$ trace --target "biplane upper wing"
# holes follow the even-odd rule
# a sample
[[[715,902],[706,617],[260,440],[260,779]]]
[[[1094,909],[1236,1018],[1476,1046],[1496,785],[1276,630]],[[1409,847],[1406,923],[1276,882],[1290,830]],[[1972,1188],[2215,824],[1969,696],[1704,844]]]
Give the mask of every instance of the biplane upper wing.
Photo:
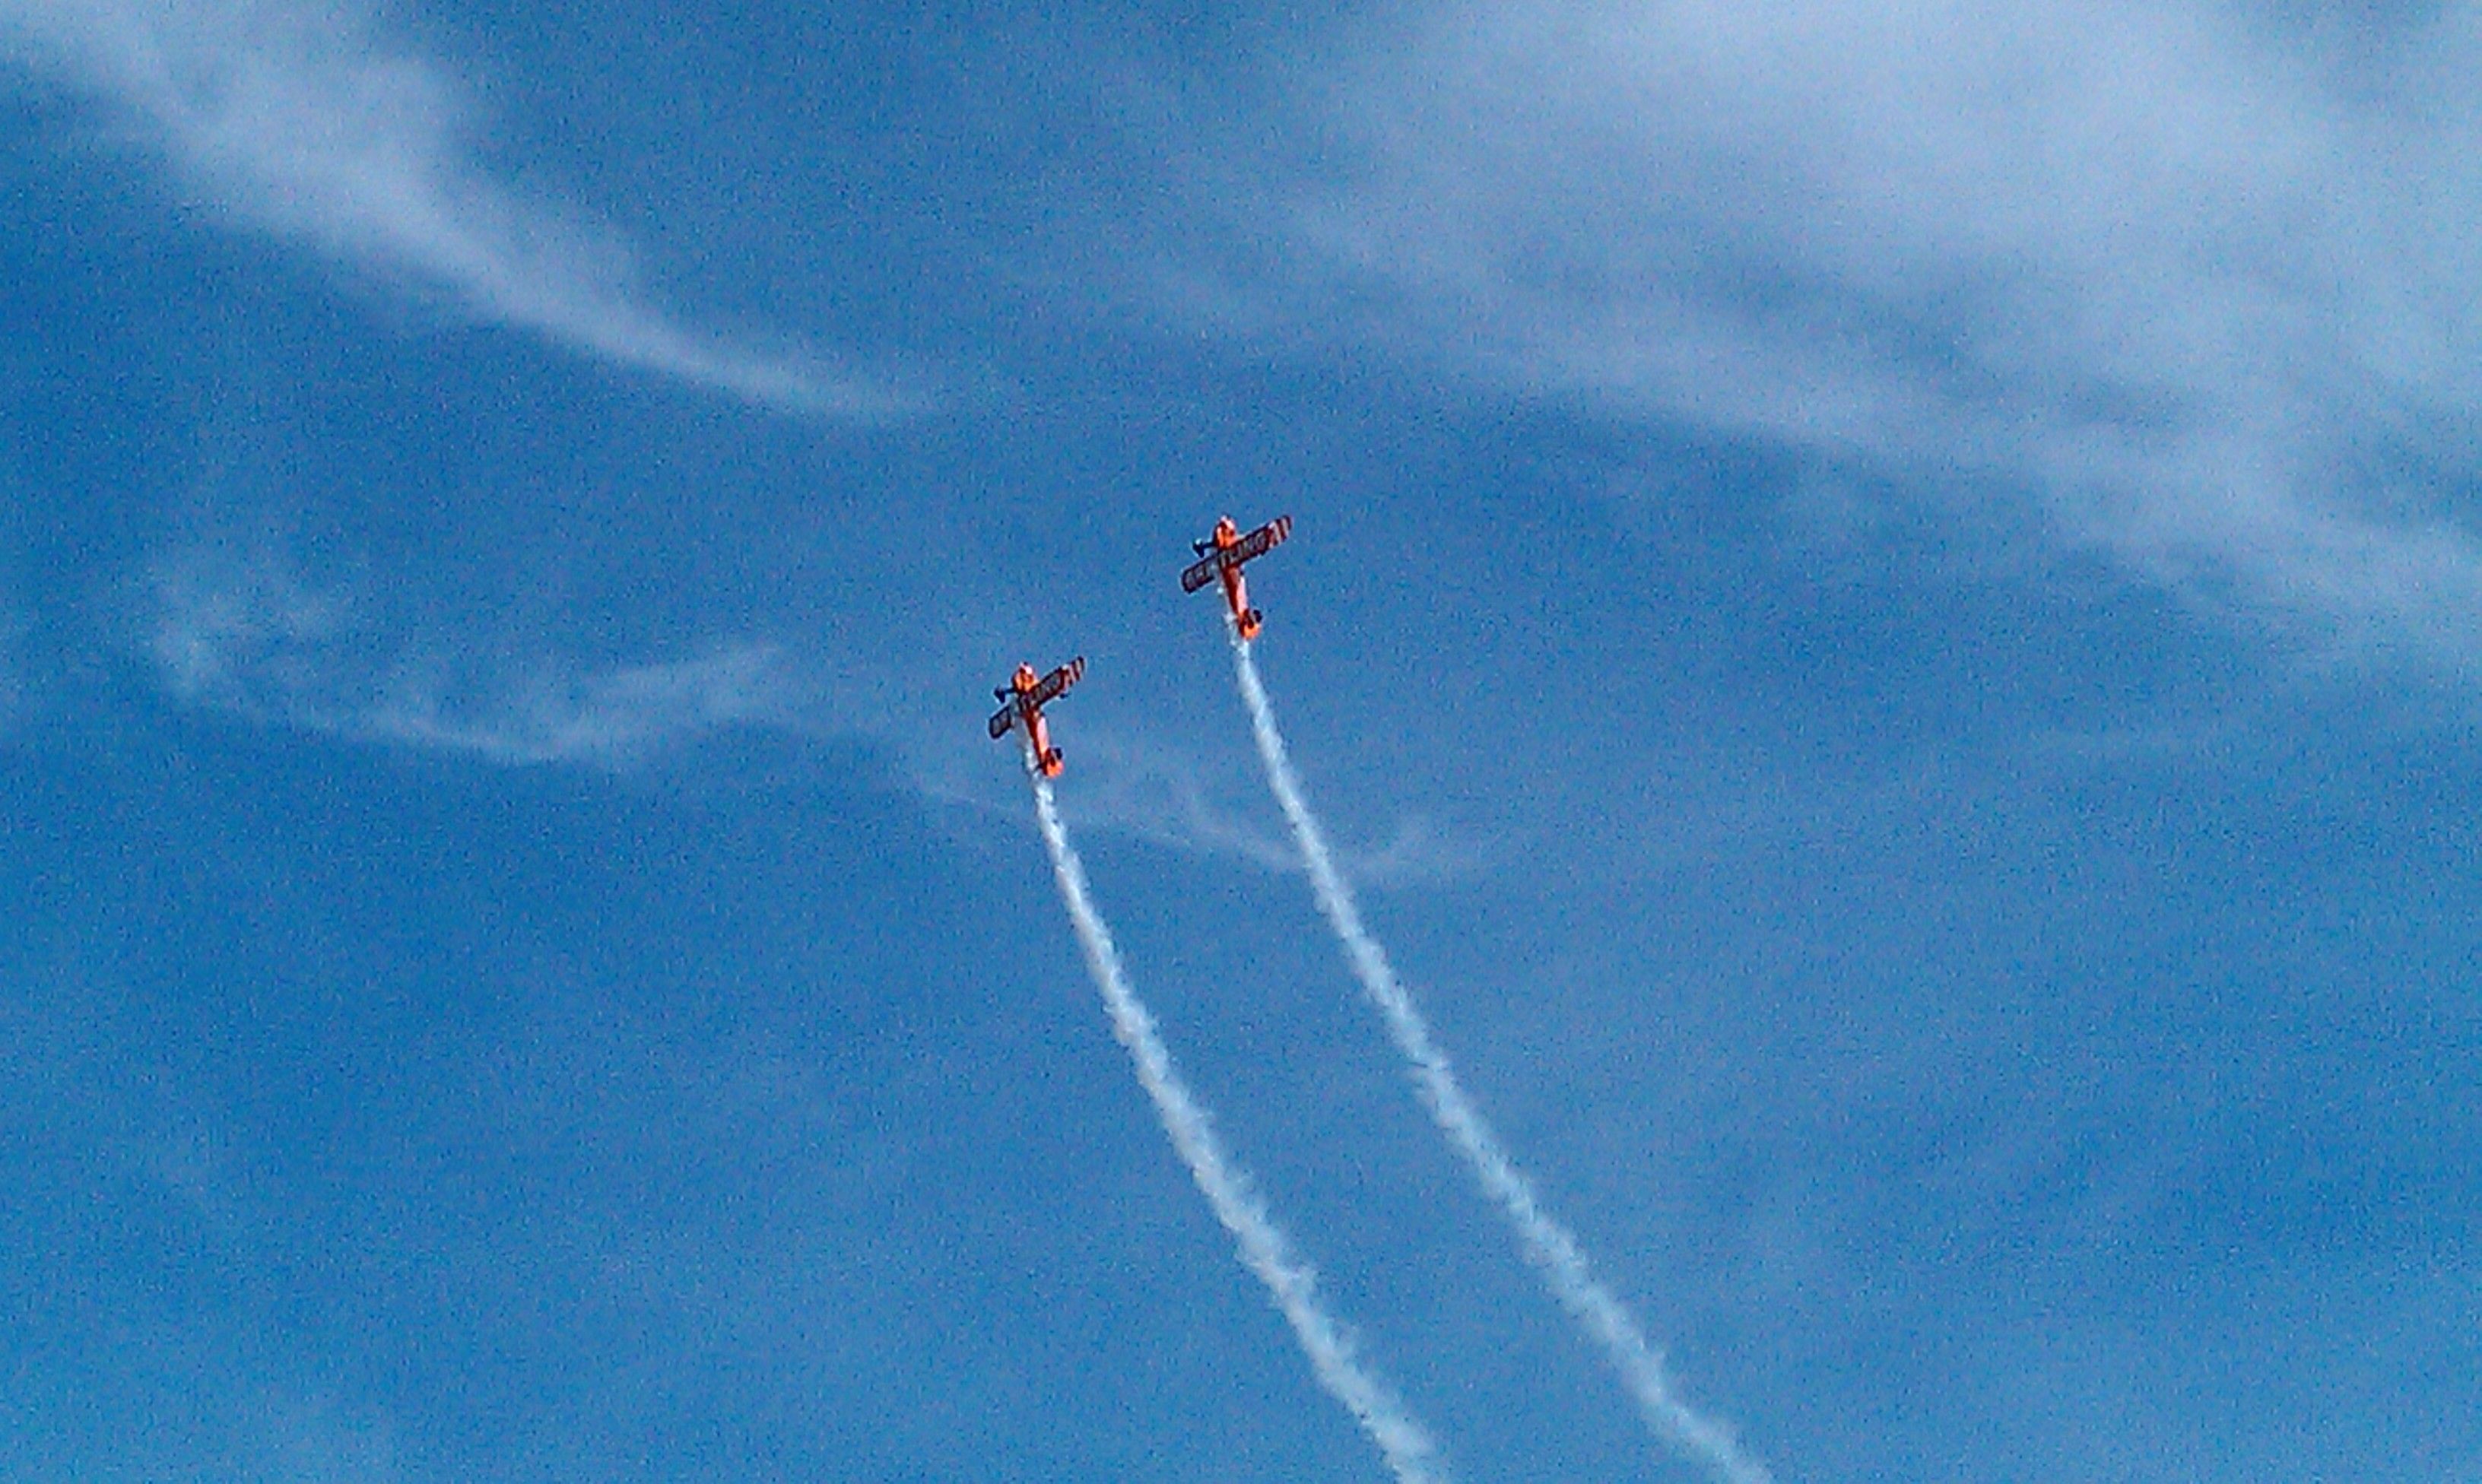
[[[1082,656],[1051,670],[1028,695],[1026,704],[1039,708],[1057,698],[1081,678],[1085,663]]]
[[[1230,565],[1244,562],[1264,554],[1289,536],[1290,516],[1281,516],[1250,533],[1227,552],[1226,559]]]
[[[1081,678],[1085,663],[1081,656],[1053,670],[1028,690],[1021,692],[1003,687],[994,692],[1004,698],[1005,704],[989,718],[988,727],[991,740],[1002,739],[1017,724],[1020,716],[1039,713],[1042,707],[1057,698]]]
[[[1181,584],[1184,592],[1195,592],[1213,580],[1221,571],[1237,566],[1265,553],[1287,538],[1291,521],[1286,514],[1253,531],[1230,545],[1210,550],[1182,573]]]

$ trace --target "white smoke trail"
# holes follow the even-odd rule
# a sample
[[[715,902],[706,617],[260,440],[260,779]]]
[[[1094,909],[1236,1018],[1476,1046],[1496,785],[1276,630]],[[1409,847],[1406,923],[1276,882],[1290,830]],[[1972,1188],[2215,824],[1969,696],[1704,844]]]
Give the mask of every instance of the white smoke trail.
[[[1356,1352],[1352,1338],[1328,1312],[1316,1291],[1314,1270],[1291,1254],[1288,1240],[1242,1171],[1236,1169],[1173,1061],[1150,1013],[1130,986],[1110,932],[1092,903],[1085,870],[1066,833],[1049,782],[1029,768],[1042,830],[1060,891],[1093,976],[1106,1002],[1117,1036],[1131,1054],[1141,1083],[1156,1106],[1161,1123],[1222,1224],[1236,1239],[1243,1262],[1262,1283],[1292,1328],[1322,1387],[1352,1413],[1403,1484],[1443,1484],[1448,1477],[1434,1440]]]
[[[1772,1484],[1767,1470],[1744,1451],[1729,1427],[1694,1410],[1677,1394],[1661,1359],[1626,1308],[1594,1274],[1573,1235],[1544,1210],[1530,1183],[1515,1165],[1493,1129],[1466,1095],[1424,1019],[1363,923],[1303,794],[1247,641],[1233,636],[1237,675],[1270,783],[1298,841],[1320,908],[1334,929],[1366,994],[1380,1008],[1431,1115],[1516,1227],[1528,1259],[1542,1270],[1556,1298],[1604,1348],[1650,1424],[1729,1484]]]

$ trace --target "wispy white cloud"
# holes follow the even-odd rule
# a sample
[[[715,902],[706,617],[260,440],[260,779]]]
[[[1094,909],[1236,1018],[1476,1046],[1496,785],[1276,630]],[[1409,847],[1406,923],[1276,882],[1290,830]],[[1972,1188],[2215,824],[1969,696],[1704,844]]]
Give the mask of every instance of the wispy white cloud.
[[[2482,257],[2469,227],[2482,208],[2482,20],[2470,6],[2360,13],[2349,33],[2213,5],[2056,0],[2005,8],[1804,0],[1770,7],[1522,0],[1392,11],[1289,67],[1267,117],[1228,117],[1188,146],[1196,216],[1165,252],[1168,303],[1250,337],[1342,338],[1522,389],[1872,464],[1907,480],[2034,500],[2055,531],[2185,590],[2467,665],[2482,653],[2482,552],[2465,501],[2482,367]]]
[[[480,317],[527,328],[608,360],[789,411],[842,418],[877,418],[905,410],[905,397],[809,354],[763,352],[691,329],[644,305],[633,289],[630,255],[617,240],[495,184],[473,157],[474,107],[440,67],[390,46],[343,0],[0,0],[0,59],[66,78],[115,107],[128,137],[171,165],[187,187],[239,220],[316,247],[333,258],[445,290]]]
[[[396,1462],[395,1428],[385,1416],[341,1406],[325,1397],[273,1392],[263,1398],[253,1420],[267,1478],[292,1484],[381,1484],[404,1476]]]
[[[1107,724],[1078,724],[1061,792],[1071,799],[1082,828],[1137,839],[1191,855],[1241,861],[1275,874],[1298,874],[1305,871],[1299,853],[1272,831],[1273,822],[1256,804],[1225,797],[1214,780],[1229,775],[1190,755]],[[1402,889],[1472,876],[1495,864],[1497,843],[1464,837],[1418,815],[1402,818],[1383,842],[1335,849],[1338,868],[1356,884],[1376,889]],[[984,820],[1017,820],[1022,813],[993,767],[988,747],[910,746],[908,781],[922,795]]]
[[[788,682],[776,650],[766,645],[742,645],[696,660],[622,666],[577,677],[534,676],[483,714],[455,715],[436,693],[414,689],[388,697],[356,718],[356,731],[375,739],[467,753],[497,763],[521,764],[577,761],[620,764],[671,742],[734,725],[788,719]]]
[[[1258,807],[1219,798],[1208,783],[1209,771],[1197,761],[1106,728],[1083,735],[1078,790],[1079,813],[1089,826],[1116,830],[1184,851],[1243,859],[1276,873],[1301,872],[1301,859],[1271,827]],[[1488,866],[1488,853],[1478,843],[1448,840],[1426,820],[1409,816],[1384,843],[1338,851],[1340,868],[1354,880],[1366,886],[1398,886],[1468,876]]]
[[[344,592],[313,590],[288,564],[271,554],[204,548],[158,560],[148,575],[145,642],[166,687],[183,700],[244,710],[293,707],[329,683],[333,647],[348,636],[351,600]]]
[[[167,689],[185,701],[363,741],[448,751],[508,766],[570,762],[620,768],[662,748],[717,730],[744,724],[799,724],[810,693],[773,645],[726,644],[694,659],[577,670],[542,661],[477,678],[468,666],[383,636],[347,590],[314,588],[278,557],[266,553],[202,549],[159,560],[150,572],[144,642]]]

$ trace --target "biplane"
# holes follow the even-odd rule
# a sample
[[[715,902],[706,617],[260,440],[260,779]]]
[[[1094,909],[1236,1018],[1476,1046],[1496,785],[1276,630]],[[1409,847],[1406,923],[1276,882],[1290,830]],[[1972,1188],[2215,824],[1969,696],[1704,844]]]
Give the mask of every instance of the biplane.
[[[993,696],[1005,703],[989,720],[990,736],[995,741],[1006,737],[1011,730],[1022,726],[1036,769],[1044,777],[1057,777],[1064,767],[1060,750],[1050,745],[1043,708],[1065,692],[1082,677],[1085,662],[1080,656],[1040,677],[1030,665],[1019,663],[1008,685],[994,688]]]
[[[1208,539],[1192,543],[1201,559],[1181,574],[1182,591],[1192,593],[1220,578],[1229,613],[1241,639],[1254,638],[1260,631],[1263,614],[1249,606],[1242,566],[1288,538],[1291,520],[1285,514],[1243,535],[1229,516],[1220,518]]]

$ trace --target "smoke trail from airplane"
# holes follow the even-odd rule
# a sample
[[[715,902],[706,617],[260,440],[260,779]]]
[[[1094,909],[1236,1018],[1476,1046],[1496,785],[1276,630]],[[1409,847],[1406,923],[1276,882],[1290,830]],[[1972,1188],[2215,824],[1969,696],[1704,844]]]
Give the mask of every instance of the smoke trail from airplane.
[[[1232,636],[1239,688],[1247,704],[1270,785],[1297,839],[1320,908],[1332,924],[1362,987],[1381,1011],[1433,1119],[1513,1223],[1528,1259],[1542,1271],[1556,1298],[1604,1349],[1651,1426],[1729,1484],[1770,1484],[1770,1473],[1744,1451],[1729,1425],[1698,1413],[1677,1395],[1660,1356],[1623,1303],[1594,1274],[1573,1235],[1544,1210],[1530,1183],[1514,1163],[1493,1129],[1465,1092],[1431,1029],[1365,925],[1303,794],[1246,638]]]
[[[1356,1352],[1353,1339],[1323,1306],[1312,1268],[1292,1254],[1288,1240],[1242,1171],[1235,1168],[1173,1060],[1151,1014],[1130,987],[1113,939],[1092,901],[1084,867],[1068,837],[1049,781],[1029,768],[1041,827],[1059,889],[1092,975],[1107,1004],[1117,1037],[1130,1053],[1141,1083],[1156,1106],[1160,1122],[1221,1222],[1236,1240],[1244,1263],[1260,1280],[1292,1328],[1322,1387],[1354,1415],[1402,1484],[1443,1484],[1448,1477],[1435,1441]]]

